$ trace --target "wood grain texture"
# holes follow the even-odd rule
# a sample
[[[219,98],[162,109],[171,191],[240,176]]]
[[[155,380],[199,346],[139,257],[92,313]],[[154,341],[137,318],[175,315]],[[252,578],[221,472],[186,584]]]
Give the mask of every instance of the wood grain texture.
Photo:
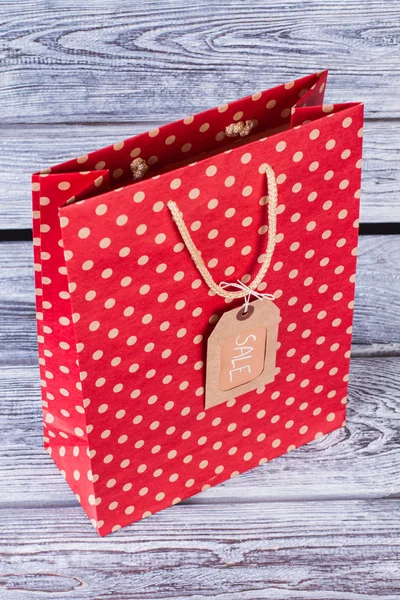
[[[257,503],[244,505],[186,506],[177,505],[106,538],[99,539],[77,509],[55,507],[45,511],[32,508],[1,512],[0,539],[3,548],[1,566],[0,587],[3,600],[26,600],[40,598],[63,598],[75,600],[188,600],[205,600],[210,597],[222,600],[398,600],[400,592],[398,539],[400,534],[399,500],[379,501]]]
[[[32,172],[64,161],[160,125],[160,123],[149,123],[97,125],[9,126],[2,129],[0,139],[0,229],[24,229],[31,228],[31,210],[30,177]],[[399,198],[400,180],[400,151],[399,147],[400,131],[400,121],[366,121],[365,125],[362,193],[361,204],[361,222],[400,222],[400,202]]]
[[[106,538],[100,539],[43,447],[35,330],[31,243],[0,243],[0,530],[0,600],[70,599],[75,600],[205,600],[211,597],[226,600],[397,600],[400,596],[400,435],[399,431],[400,341],[400,236],[366,236],[360,242],[347,426],[329,435]],[[324,68],[330,68],[327,102],[360,100],[366,102],[362,211],[361,222],[400,222],[399,184],[400,84],[399,31],[400,3],[396,0],[303,0],[223,0],[217,3],[212,0],[149,0],[138,5],[128,0],[51,2],[42,0],[4,0],[1,4],[0,47],[0,241],[10,229],[30,229],[30,173],[166,122]]]
[[[360,240],[356,289],[356,299],[354,321],[353,346],[373,346],[377,344],[393,344],[381,351],[391,354],[396,353],[400,350],[400,264],[398,258],[400,254],[400,236],[362,236]],[[10,365],[36,364],[36,333],[31,242],[7,242],[0,245],[0,364]],[[12,352],[6,351],[12,339]]]
[[[351,369],[347,426],[275,460],[209,490],[185,502],[189,504],[230,503],[241,505],[246,502],[275,502],[352,499],[377,499],[400,496],[400,445],[398,389],[400,382],[400,357],[386,358],[356,358],[352,360]],[[54,464],[42,447],[42,427],[40,405],[39,374],[36,367],[4,367],[0,368],[0,395],[2,399],[0,451],[0,508],[12,508],[16,504],[26,506],[77,506],[77,501]]]
[[[115,0],[112,4],[91,0],[84,3],[72,0],[66,4],[23,0],[19,2],[7,2],[1,32],[2,123],[105,122],[168,120],[182,114],[189,114],[325,68],[330,68],[329,101],[365,101],[368,116],[391,118],[400,116],[397,99],[399,79],[398,28],[400,9],[398,0],[338,0],[334,4],[321,0],[276,0],[266,3],[262,0],[230,0],[216,3],[212,0],[198,0],[188,3],[182,0],[150,1],[137,6],[126,0]]]

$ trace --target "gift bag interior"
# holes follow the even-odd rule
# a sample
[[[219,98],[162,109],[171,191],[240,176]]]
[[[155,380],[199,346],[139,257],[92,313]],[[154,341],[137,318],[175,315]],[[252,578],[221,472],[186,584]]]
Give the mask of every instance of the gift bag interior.
[[[349,105],[327,105],[322,108],[328,71],[321,71],[266,91],[255,94],[160,127],[99,150],[44,170],[45,173],[59,173],[99,171],[101,175],[107,174],[107,186],[101,186],[101,191],[134,184],[129,166],[132,160],[137,157],[143,158],[151,168],[145,178],[153,177],[234,148],[245,145],[266,136],[271,136],[313,119],[341,110]],[[225,126],[241,120],[251,120],[253,124],[252,132],[246,137],[229,138],[225,133]],[[307,107],[312,107],[311,111],[305,111]]]

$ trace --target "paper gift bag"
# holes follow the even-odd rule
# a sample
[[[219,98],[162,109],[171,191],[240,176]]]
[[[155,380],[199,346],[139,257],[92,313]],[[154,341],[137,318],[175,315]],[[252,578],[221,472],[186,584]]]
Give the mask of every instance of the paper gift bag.
[[[344,425],[350,352],[358,228],[363,104],[323,104],[326,75],[324,71],[169,124],[33,175],[33,215],[38,334],[43,405],[45,445],[100,535],[105,535],[330,432]]]

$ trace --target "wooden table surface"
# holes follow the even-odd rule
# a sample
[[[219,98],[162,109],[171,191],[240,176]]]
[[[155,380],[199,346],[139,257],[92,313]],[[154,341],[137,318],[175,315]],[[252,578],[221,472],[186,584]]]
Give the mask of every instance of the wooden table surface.
[[[0,22],[0,527],[0,600],[67,599],[204,600],[212,596],[221,600],[397,600],[400,596],[400,191],[400,95],[399,0],[301,0],[193,0],[171,0],[140,2],[92,0],[2,0]],[[171,120],[325,68],[330,68],[327,101],[365,101],[366,112],[360,246],[347,427],[101,540],[43,447],[35,329],[30,210],[30,173]]]

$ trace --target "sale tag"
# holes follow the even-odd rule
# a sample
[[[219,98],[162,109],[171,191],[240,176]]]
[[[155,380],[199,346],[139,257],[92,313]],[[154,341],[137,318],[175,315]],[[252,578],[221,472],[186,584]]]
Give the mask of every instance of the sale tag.
[[[248,305],[247,311],[242,307],[225,312],[218,322],[208,341],[207,355],[205,408],[208,409],[273,381],[275,377],[276,357],[278,341],[278,327],[280,319],[280,312],[278,308],[271,300],[256,300]]]

